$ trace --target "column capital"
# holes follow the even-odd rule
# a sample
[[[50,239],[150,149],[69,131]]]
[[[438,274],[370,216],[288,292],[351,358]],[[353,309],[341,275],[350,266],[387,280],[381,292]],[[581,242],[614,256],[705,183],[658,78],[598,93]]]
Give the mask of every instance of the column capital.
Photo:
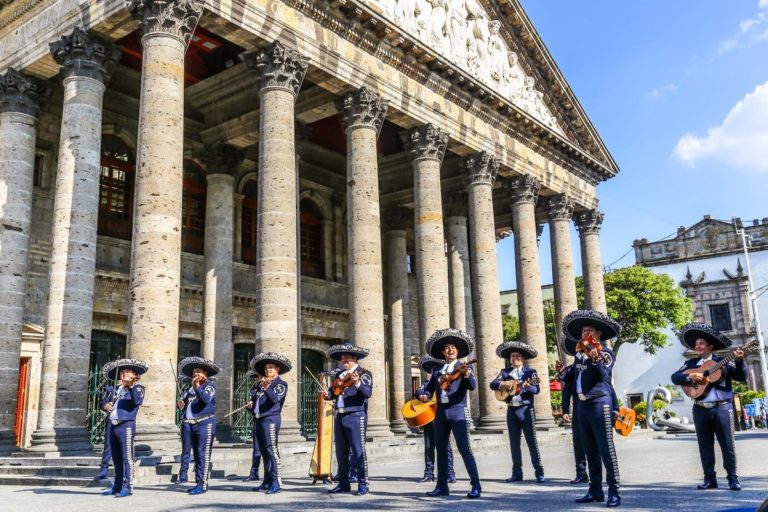
[[[539,180],[529,175],[519,175],[505,181],[504,184],[505,189],[509,192],[512,205],[521,203],[526,204],[535,204],[537,200],[541,185]]]
[[[371,127],[375,129],[377,133],[381,130],[388,107],[388,102],[375,93],[365,87],[361,88],[348,94],[335,103],[340,114],[345,129],[356,127]]]
[[[206,146],[197,152],[197,157],[205,166],[205,171],[207,175],[220,174],[234,175],[235,171],[245,158],[245,152],[244,150],[222,142],[217,142]]]
[[[399,134],[405,149],[408,153],[412,161],[424,159],[430,159],[442,162],[447,147],[448,133],[431,124],[427,124],[408,130],[401,131]]]
[[[241,56],[247,67],[256,72],[259,77],[259,89],[278,88],[289,90],[295,97],[298,93],[307,71],[310,59],[302,55],[297,51],[288,47],[279,41],[275,41],[264,48],[248,52]]]
[[[74,77],[85,77],[95,79],[106,85],[109,81],[121,52],[121,48],[112,44],[97,36],[92,35],[76,26],[71,34],[63,36],[59,40],[49,44],[50,50],[54,60],[61,66],[61,75],[63,79]]]
[[[498,162],[496,158],[485,151],[481,151],[468,156],[464,159],[461,164],[468,172],[467,180],[470,185],[481,184],[486,184],[493,185],[498,173]]]
[[[577,212],[574,216],[574,220],[577,228],[582,235],[587,234],[598,234],[604,218],[604,214],[595,209],[594,209]]]
[[[444,218],[456,217],[468,217],[468,208],[469,204],[468,193],[465,191],[459,191],[444,195],[443,200]]]
[[[37,118],[41,107],[51,94],[51,89],[48,83],[9,67],[7,72],[0,76],[0,113],[15,112],[26,114]]]
[[[550,220],[565,220],[569,221],[573,218],[574,202],[565,194],[560,194],[547,198],[544,206]]]
[[[204,2],[200,0],[131,0],[128,9],[139,25],[144,37],[151,35],[165,35],[177,38],[183,41],[186,47],[189,43],[203,11]]]
[[[413,225],[414,217],[414,211],[410,208],[399,206],[395,206],[384,210],[382,218],[385,231],[398,230],[405,230]]]

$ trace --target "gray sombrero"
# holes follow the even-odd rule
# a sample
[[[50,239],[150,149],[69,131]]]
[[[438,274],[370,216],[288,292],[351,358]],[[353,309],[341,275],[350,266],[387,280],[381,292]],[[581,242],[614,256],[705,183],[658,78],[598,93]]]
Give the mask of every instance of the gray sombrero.
[[[442,359],[444,347],[449,344],[453,344],[457,348],[459,353],[458,358],[463,358],[468,356],[474,349],[474,342],[469,334],[461,330],[453,328],[439,330],[433,333],[427,341],[425,347],[428,354],[437,359]]]
[[[359,361],[369,355],[369,350],[365,348],[355,346],[350,343],[344,343],[331,346],[326,351],[326,356],[330,359],[337,361],[340,361],[342,355],[346,354],[355,356]]]
[[[682,344],[691,350],[695,350],[695,343],[698,338],[702,338],[713,345],[713,350],[720,350],[729,348],[734,343],[730,339],[706,323],[693,322],[682,327],[680,333],[679,338]]]
[[[292,364],[290,360],[281,354],[273,352],[262,352],[254,356],[250,362],[250,366],[254,371],[263,376],[264,374],[264,367],[269,363],[273,364],[278,367],[280,375],[287,373],[292,369]]]
[[[569,337],[575,340],[580,340],[582,328],[586,326],[590,326],[598,329],[601,333],[600,341],[605,341],[617,337],[620,333],[622,328],[620,324],[604,313],[592,310],[578,310],[570,313],[563,318],[562,325],[562,331]]]
[[[445,363],[443,359],[435,358],[425,353],[420,359],[419,364],[420,369],[425,372],[430,374],[436,369],[443,366]]]
[[[497,346],[496,351],[496,355],[506,361],[512,352],[520,352],[525,358],[527,360],[535,358],[538,354],[537,350],[526,343],[521,341],[506,341]]]
[[[206,371],[209,378],[215,375],[221,371],[221,369],[215,362],[196,356],[192,356],[186,358],[179,362],[179,372],[188,377],[192,378],[194,368],[202,369]]]
[[[106,363],[102,368],[102,375],[109,380],[116,380],[119,369],[129,369],[134,371],[138,375],[144,374],[148,369],[148,365],[142,361],[135,359],[130,359],[124,358]]]

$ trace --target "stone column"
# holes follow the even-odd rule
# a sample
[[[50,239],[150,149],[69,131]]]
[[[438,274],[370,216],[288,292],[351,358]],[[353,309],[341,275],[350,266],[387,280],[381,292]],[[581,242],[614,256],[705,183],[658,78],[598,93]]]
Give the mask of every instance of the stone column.
[[[298,218],[298,186],[295,142],[294,107],[296,98],[307,69],[309,60],[277,41],[262,50],[245,54],[244,59],[247,66],[257,72],[259,79],[260,113],[257,224],[258,240],[256,258],[256,351],[272,351],[287,355],[295,364],[299,351],[299,327],[298,292],[300,271],[297,246]],[[298,389],[298,376],[301,369],[297,367],[283,377],[289,385],[281,427],[281,439],[300,440]]]
[[[406,242],[406,226],[413,217],[413,212],[408,209],[396,207],[386,213],[385,251],[386,255],[386,311],[388,315],[388,334],[387,355],[389,375],[389,409],[390,425],[393,432],[404,435],[409,430],[401,414],[402,405],[411,398],[410,393],[411,382],[410,351],[406,349],[406,340],[410,337],[407,314],[409,301]]]
[[[242,209],[244,197],[244,194],[238,193],[234,193],[234,226],[233,241],[234,261],[238,262],[242,262]]]
[[[364,366],[374,374],[373,396],[369,402],[368,421],[368,433],[372,436],[385,436],[392,435],[387,418],[387,404],[383,296],[378,174],[376,143],[387,109],[387,103],[365,87],[343,97],[337,105],[346,131],[347,143],[347,184],[348,274],[350,333],[353,343],[367,348],[371,351]]]
[[[447,145],[448,137],[446,133],[430,124],[399,133],[404,146],[411,159],[414,171],[414,222],[416,259],[421,263],[416,267],[417,295],[419,318],[420,347],[423,351],[426,340],[436,330],[450,327],[450,317],[448,275],[444,238],[440,170]]]
[[[558,349],[560,358],[567,365],[573,363],[573,357],[566,354],[562,348],[563,343],[561,326],[564,316],[578,308],[570,232],[570,227],[573,214],[573,202],[564,194],[559,194],[548,199],[545,205],[549,219],[551,254],[555,304],[555,324],[558,340]]]
[[[575,213],[574,220],[580,236],[580,241],[582,265],[582,273],[584,285],[585,304],[587,309],[591,309],[605,313],[607,312],[599,238],[600,227],[605,214],[593,209]]]
[[[519,317],[520,321],[520,332],[522,340],[538,351],[539,356],[526,364],[535,369],[542,380],[539,393],[535,402],[536,427],[545,427],[554,426],[550,399],[546,336],[540,273],[537,235],[538,227],[535,216],[535,208],[541,182],[530,176],[521,174],[504,183],[510,195],[514,234]]]
[[[199,156],[206,168],[207,182],[204,253],[203,326],[203,357],[215,361],[222,369],[217,378],[216,414],[218,422],[216,436],[219,441],[232,442],[231,417],[224,417],[232,411],[232,401],[234,354],[232,334],[233,314],[232,300],[233,252],[234,173],[245,157],[244,151],[224,143],[217,143],[204,149]]]
[[[37,430],[32,435],[33,451],[73,453],[91,451],[84,420],[87,400],[99,198],[103,95],[120,51],[101,40],[77,28],[72,33],[49,45],[53,58],[61,67],[64,89],[63,109],[54,202],[45,341],[43,347],[41,388]]]
[[[146,390],[136,444],[150,444],[154,452],[176,451],[179,439],[175,419],[175,377],[168,361],[177,362],[180,282],[184,122],[184,54],[202,12],[202,2],[195,0],[132,0],[129,9],[142,30],[143,51],[134,208],[128,325],[128,356],[148,362],[150,369],[142,380]]]
[[[498,170],[498,163],[494,157],[483,151],[469,156],[462,163],[468,175],[469,215],[469,226],[473,309],[475,317],[475,332],[476,354],[479,361],[478,370],[479,404],[480,419],[477,428],[482,431],[503,431],[506,427],[506,409],[503,403],[496,400],[489,386],[498,373],[498,362],[494,350],[503,338],[496,254],[496,245],[492,189]]]
[[[463,330],[474,337],[474,325],[472,305],[470,270],[469,245],[467,226],[468,206],[468,194],[464,191],[447,196],[444,202],[444,209],[446,213],[445,225],[447,245],[448,271],[450,283],[450,306],[451,325],[455,328]]]
[[[49,97],[50,91],[48,84],[11,68],[0,79],[0,224],[3,228],[0,232],[0,405],[0,455],[15,449],[15,416],[17,401],[19,366],[26,288],[31,219],[37,121],[42,103]]]

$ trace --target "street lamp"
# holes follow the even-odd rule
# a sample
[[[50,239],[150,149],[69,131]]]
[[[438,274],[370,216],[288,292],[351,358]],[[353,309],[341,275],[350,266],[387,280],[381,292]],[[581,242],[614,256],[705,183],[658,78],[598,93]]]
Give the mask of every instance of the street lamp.
[[[760,295],[768,290],[768,286],[764,286],[757,290],[754,289],[748,249],[748,244],[746,230],[742,228],[736,230],[737,234],[741,236],[747,271],[749,296],[752,312],[752,324],[753,332],[755,332],[759,343],[759,352],[761,367],[763,389],[768,397],[768,367],[766,363],[765,345],[761,329],[757,305],[757,300]]]

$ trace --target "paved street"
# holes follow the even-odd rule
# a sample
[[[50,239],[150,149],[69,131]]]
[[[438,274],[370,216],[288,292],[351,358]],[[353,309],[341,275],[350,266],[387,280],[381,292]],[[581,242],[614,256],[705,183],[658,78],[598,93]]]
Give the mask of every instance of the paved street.
[[[376,464],[371,467],[371,494],[365,497],[326,495],[322,485],[312,486],[302,474],[288,474],[284,479],[285,492],[269,497],[249,491],[252,485],[234,480],[213,480],[209,493],[191,498],[178,486],[138,486],[133,496],[117,503],[114,498],[99,496],[100,489],[0,487],[0,509],[4,511],[56,512],[89,511],[107,507],[143,511],[180,511],[194,509],[198,511],[236,510],[266,507],[274,511],[311,510],[349,510],[354,509],[428,511],[447,505],[453,510],[515,511],[604,510],[604,506],[575,505],[572,501],[586,491],[586,487],[569,485],[567,481],[573,474],[571,449],[560,447],[548,447],[543,452],[547,483],[538,485],[532,483],[508,484],[502,480],[510,474],[511,463],[507,453],[479,457],[478,463],[483,484],[483,498],[475,501],[462,499],[469,486],[463,467],[458,461],[459,482],[452,486],[453,495],[443,499],[428,498],[422,494],[432,485],[415,483],[423,468],[419,463],[402,463]],[[768,433],[737,434],[738,469],[745,489],[738,493],[722,489],[714,491],[697,491],[694,486],[702,480],[694,435],[657,439],[620,439],[617,445],[622,481],[623,510],[710,511],[753,511],[768,494],[768,473],[765,462],[768,458]],[[525,477],[532,477],[532,469],[526,460]],[[718,466],[721,486],[726,484],[722,468]]]

